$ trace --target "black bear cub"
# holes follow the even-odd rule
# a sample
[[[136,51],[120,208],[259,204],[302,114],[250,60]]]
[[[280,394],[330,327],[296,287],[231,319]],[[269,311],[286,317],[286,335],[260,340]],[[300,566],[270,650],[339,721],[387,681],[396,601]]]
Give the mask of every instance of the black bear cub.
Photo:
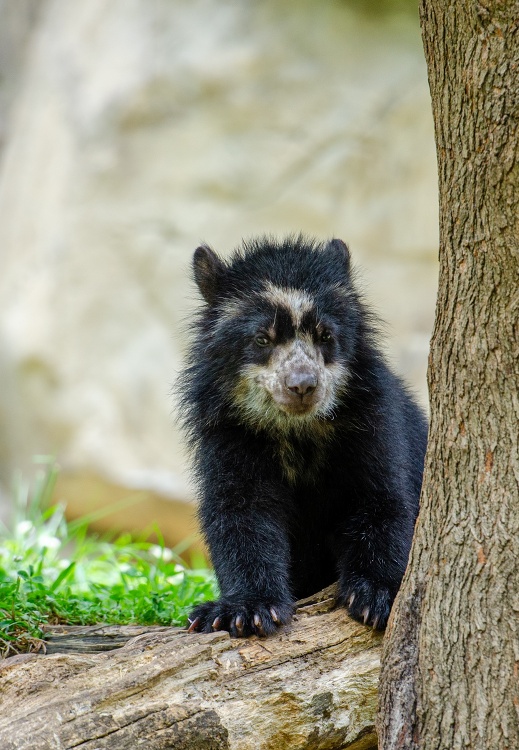
[[[233,636],[268,635],[291,619],[294,601],[312,594],[339,579],[340,600],[352,617],[379,630],[384,628],[406,566],[417,513],[427,435],[427,421],[399,378],[390,370],[379,350],[373,318],[354,286],[347,246],[338,239],[323,244],[298,236],[278,242],[267,236],[246,243],[225,263],[207,246],[198,247],[193,257],[194,277],[205,303],[193,328],[193,341],[180,383],[183,422],[194,452],[200,502],[199,517],[220,587],[221,599],[196,606],[190,616],[190,631],[228,630]]]

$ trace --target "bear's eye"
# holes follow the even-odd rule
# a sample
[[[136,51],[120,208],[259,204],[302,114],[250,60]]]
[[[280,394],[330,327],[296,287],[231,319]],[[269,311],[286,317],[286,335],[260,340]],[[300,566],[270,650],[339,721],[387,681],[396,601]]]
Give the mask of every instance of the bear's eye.
[[[261,347],[266,347],[270,345],[270,340],[267,336],[260,334],[256,336],[254,340],[257,345]]]
[[[330,331],[328,330],[323,330],[320,336],[320,339],[321,343],[329,343],[332,339],[332,335]]]

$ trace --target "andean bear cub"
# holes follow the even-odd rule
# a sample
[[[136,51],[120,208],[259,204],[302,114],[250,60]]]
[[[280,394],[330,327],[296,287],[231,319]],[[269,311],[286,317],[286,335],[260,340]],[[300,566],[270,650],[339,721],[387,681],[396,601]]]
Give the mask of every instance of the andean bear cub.
[[[183,423],[193,450],[200,501],[199,516],[219,584],[221,599],[196,606],[190,616],[190,631],[228,630],[233,636],[268,635],[291,619],[294,601],[312,594],[339,579],[340,600],[352,617],[379,630],[384,628],[407,563],[418,506],[427,436],[427,421],[400,379],[387,366],[377,344],[376,324],[354,284],[348,248],[340,239],[319,243],[299,235],[279,242],[268,236],[247,242],[226,263],[207,246],[198,247],[193,257],[194,278],[205,302],[193,327],[193,341],[179,382]]]

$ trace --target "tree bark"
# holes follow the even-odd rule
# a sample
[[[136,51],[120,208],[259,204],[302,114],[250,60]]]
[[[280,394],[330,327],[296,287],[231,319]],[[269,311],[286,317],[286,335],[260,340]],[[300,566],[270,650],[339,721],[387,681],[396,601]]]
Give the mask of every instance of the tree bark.
[[[518,695],[519,649],[519,449],[519,3],[515,0],[421,0],[421,20],[435,123],[439,176],[440,208],[440,270],[438,299],[428,374],[431,411],[430,435],[420,513],[408,570],[390,620],[383,656],[378,727],[381,749],[504,750],[519,749]]]
[[[269,639],[231,639],[227,633],[193,634],[174,628],[86,628],[59,628],[48,644],[49,655],[23,655],[0,661],[0,747],[4,750],[105,750],[132,750],[141,746],[149,750],[355,750],[376,750],[375,721],[381,635],[350,619],[343,608],[335,609],[334,591],[326,590],[322,594],[300,602],[293,624]],[[116,650],[92,653],[108,647]]]

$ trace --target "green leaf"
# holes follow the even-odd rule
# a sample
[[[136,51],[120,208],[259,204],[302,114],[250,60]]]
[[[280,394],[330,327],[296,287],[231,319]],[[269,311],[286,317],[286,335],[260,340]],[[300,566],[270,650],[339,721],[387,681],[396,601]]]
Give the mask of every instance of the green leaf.
[[[74,570],[76,563],[75,561],[72,561],[58,576],[52,584],[49,589],[51,593],[55,592],[63,582],[69,578]]]

